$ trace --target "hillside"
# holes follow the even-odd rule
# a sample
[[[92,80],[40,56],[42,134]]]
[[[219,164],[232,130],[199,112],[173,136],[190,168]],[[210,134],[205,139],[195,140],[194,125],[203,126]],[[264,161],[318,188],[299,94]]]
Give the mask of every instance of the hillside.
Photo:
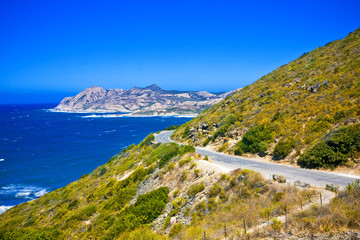
[[[331,233],[338,233],[347,229],[346,235],[360,230],[358,223],[360,186],[358,181],[348,187],[333,200],[330,205],[319,206],[318,194],[312,189],[294,187],[265,180],[260,174],[250,170],[239,169],[229,173],[221,173],[208,161],[194,152],[194,148],[186,145],[180,146],[175,143],[161,144],[153,144],[154,135],[150,135],[137,146],[133,145],[112,158],[104,165],[97,168],[93,172],[66,186],[45,195],[36,200],[18,205],[0,215],[0,239],[154,239],[202,239],[205,233],[208,239],[217,239],[224,236],[224,228],[226,236],[238,237],[274,237],[291,232],[292,236],[309,236],[314,233],[329,234],[327,229],[331,225]],[[278,219],[284,219],[284,214],[291,215],[286,226]],[[265,221],[271,221],[263,228],[256,228]],[[309,204],[314,204],[311,209]]]
[[[73,97],[64,98],[58,106],[54,108],[55,111],[78,112],[128,112],[132,115],[182,115],[180,114],[192,115],[197,114],[222,100],[233,92],[219,94],[215,94],[204,91],[194,92],[196,91],[170,91],[164,90],[154,84],[144,88],[135,87],[127,90],[117,89],[106,90],[100,87],[93,87],[85,89],[85,90]]]
[[[341,40],[336,40],[301,56],[296,60],[282,66],[253,83],[236,92],[189,122],[178,128],[173,137],[175,140],[198,146],[207,146],[216,150],[246,156],[252,156],[257,155],[300,165],[304,167],[317,168],[334,168],[340,165],[344,165],[359,170],[360,133],[360,28]]]

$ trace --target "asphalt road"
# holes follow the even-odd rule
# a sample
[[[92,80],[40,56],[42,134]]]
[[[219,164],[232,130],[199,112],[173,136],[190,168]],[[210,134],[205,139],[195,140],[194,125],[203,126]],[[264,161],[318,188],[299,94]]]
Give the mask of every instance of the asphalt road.
[[[238,168],[249,169],[262,173],[265,178],[272,178],[272,174],[279,174],[287,177],[287,182],[292,183],[297,180],[300,180],[306,183],[308,183],[315,187],[325,187],[328,183],[338,184],[342,188],[346,186],[349,183],[353,182],[356,178],[360,178],[360,176],[356,176],[323,171],[304,169],[268,162],[264,162],[260,160],[251,159],[247,159],[235,156],[232,156],[206,149],[197,147],[196,152],[209,157],[212,162],[228,169],[233,170]],[[172,135],[173,131],[163,131],[155,136],[155,142],[165,143],[170,142],[175,142],[169,138]]]

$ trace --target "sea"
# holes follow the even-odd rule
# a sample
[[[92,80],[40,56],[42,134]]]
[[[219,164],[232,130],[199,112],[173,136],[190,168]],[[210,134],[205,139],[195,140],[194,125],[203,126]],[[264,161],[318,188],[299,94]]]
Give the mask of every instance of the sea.
[[[83,175],[89,173],[99,166],[106,163],[111,157],[132,144],[137,144],[150,133],[154,133],[172,125],[179,125],[191,120],[191,117],[128,117],[121,114],[67,113],[50,111],[56,106],[52,104],[39,104],[35,105],[0,105],[0,214],[13,206],[24,202],[33,200],[49,192],[64,186],[78,179]]]

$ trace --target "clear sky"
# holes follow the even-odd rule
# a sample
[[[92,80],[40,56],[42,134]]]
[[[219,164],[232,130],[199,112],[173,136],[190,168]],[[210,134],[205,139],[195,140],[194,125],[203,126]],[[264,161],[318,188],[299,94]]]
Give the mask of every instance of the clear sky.
[[[290,0],[282,1],[226,1],[166,0],[168,1],[106,0],[48,0],[40,1],[0,0],[0,103],[11,103],[58,102],[64,97],[75,94],[90,86],[100,86],[106,89],[119,88],[143,87],[155,83],[164,89],[187,90],[227,91],[248,85],[267,73],[307,52],[334,40],[342,38],[351,32],[360,27],[360,1],[333,1],[329,0],[295,1]]]

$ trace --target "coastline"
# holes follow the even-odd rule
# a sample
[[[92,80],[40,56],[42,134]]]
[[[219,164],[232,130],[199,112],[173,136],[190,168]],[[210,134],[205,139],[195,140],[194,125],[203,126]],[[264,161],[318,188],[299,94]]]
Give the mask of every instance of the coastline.
[[[131,117],[168,117],[189,118],[193,118],[197,116],[199,115],[197,114],[178,114],[173,112],[169,113],[153,115],[141,114],[131,114],[134,112],[123,112],[105,111],[99,110],[101,111],[70,111],[64,110],[48,109],[44,109],[45,111],[59,113],[63,113],[84,114],[93,114],[86,116],[82,116],[82,118],[106,118]]]

